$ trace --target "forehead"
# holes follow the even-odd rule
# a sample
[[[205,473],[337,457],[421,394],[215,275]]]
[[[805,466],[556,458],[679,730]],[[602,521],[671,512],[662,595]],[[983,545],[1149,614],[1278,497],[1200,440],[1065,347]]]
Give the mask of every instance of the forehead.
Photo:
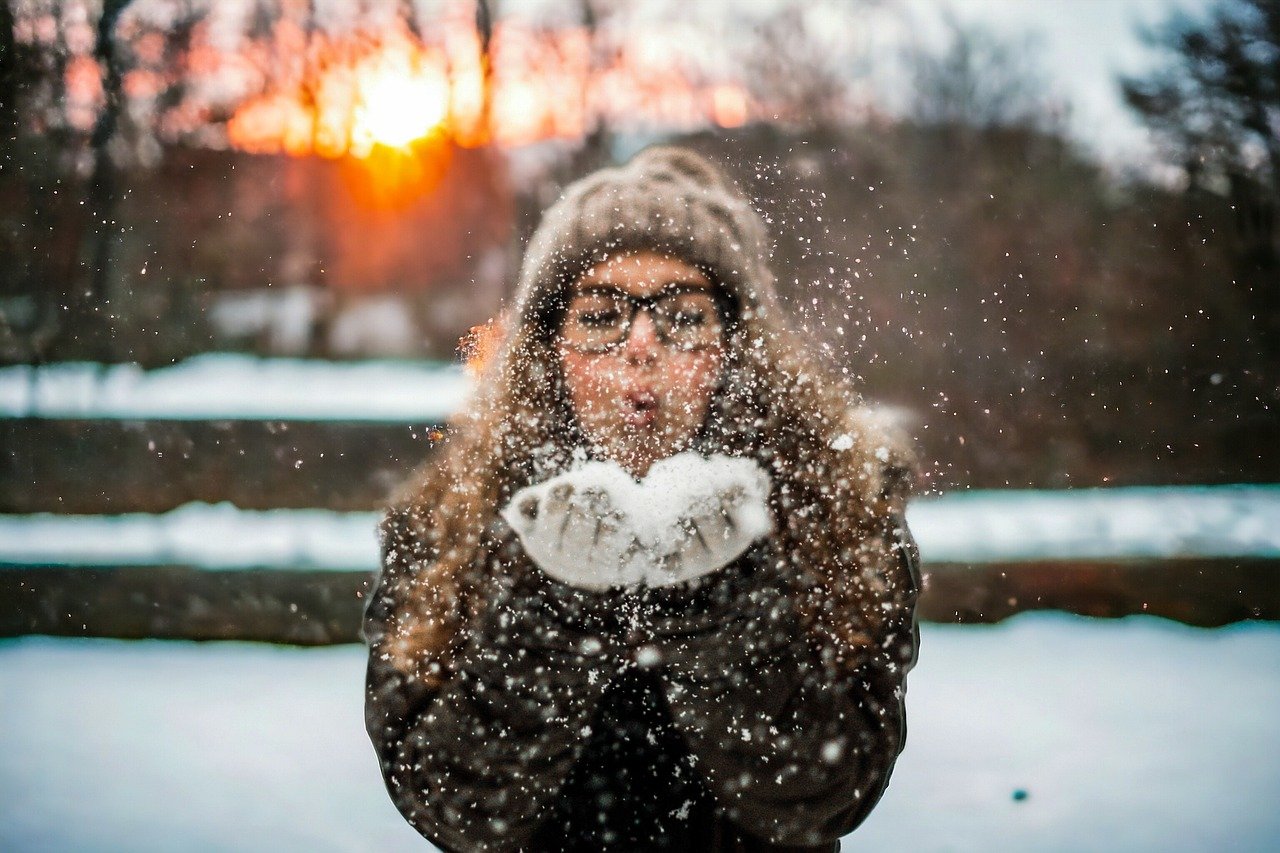
[[[651,294],[672,283],[712,288],[712,283],[705,273],[696,267],[682,260],[650,251],[643,251],[617,255],[590,268],[577,281],[575,286],[609,285],[639,296]]]

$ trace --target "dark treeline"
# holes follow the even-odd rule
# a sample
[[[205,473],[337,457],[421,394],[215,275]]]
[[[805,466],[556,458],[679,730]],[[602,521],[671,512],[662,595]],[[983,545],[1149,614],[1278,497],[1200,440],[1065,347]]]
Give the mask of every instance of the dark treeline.
[[[775,266],[794,310],[841,364],[862,377],[869,397],[907,407],[940,486],[1039,487],[1274,480],[1278,476],[1273,380],[1242,291],[1233,285],[1232,209],[1226,199],[1195,197],[1142,185],[1121,186],[1058,137],[1033,130],[897,124],[798,139],[763,129],[695,142],[737,171],[776,226]]]
[[[829,349],[830,357],[862,378],[868,397],[908,408],[940,486],[1036,486],[1263,481],[1279,477],[1272,381],[1242,290],[1232,285],[1234,211],[1226,198],[1120,185],[1056,136],[1028,130],[927,127],[899,123],[797,136],[766,126],[686,138],[733,170],[773,225],[776,247],[774,265],[793,312]],[[110,282],[116,358],[153,364],[214,349],[264,350],[259,339],[219,339],[205,311],[215,300],[271,283],[340,282],[299,355],[327,356],[324,329],[340,308],[388,291],[403,293],[423,335],[409,354],[453,359],[458,338],[498,310],[512,270],[512,199],[486,153],[461,150],[451,178],[415,210],[354,218],[337,163],[179,149],[160,168],[136,174],[117,214],[126,220]],[[32,354],[17,347],[10,361],[28,361]],[[78,357],[73,335],[65,357]]]
[[[858,375],[869,398],[903,407],[937,487],[1040,487],[1276,481],[1280,476],[1277,415],[1276,148],[1278,15],[1270,2],[1227,3],[1210,23],[1176,22],[1156,37],[1169,47],[1169,66],[1148,80],[1126,81],[1124,94],[1169,148],[1169,163],[1186,174],[1181,186],[1117,177],[1081,153],[1046,115],[1008,86],[1009,66],[975,65],[972,39],[918,75],[923,94],[915,111],[900,119],[872,118],[851,127],[828,109],[820,122],[769,124],[678,137],[723,162],[755,200],[774,230],[776,270],[791,308],[838,365]],[[329,358],[392,354],[452,359],[466,330],[497,313],[513,281],[522,237],[559,184],[627,141],[601,127],[576,153],[554,146],[507,155],[495,148],[435,147],[422,194],[374,200],[353,161],[252,155],[169,143],[112,171],[106,231],[94,200],[105,149],[89,129],[30,121],[14,107],[56,68],[12,38],[11,5],[0,1],[0,126],[0,358],[11,365],[83,359],[162,365],[211,349]],[[270,324],[290,325],[287,292],[307,292],[303,333],[277,336]],[[366,305],[391,297],[409,335],[389,335],[385,312],[351,320]],[[954,86],[962,74],[975,74],[976,87]]]
[[[225,350],[308,357],[360,357],[359,349],[338,343],[344,318],[374,298],[392,296],[415,335],[388,342],[389,349],[364,354],[450,358],[461,332],[489,317],[502,292],[513,223],[513,199],[501,158],[491,149],[446,148],[430,192],[410,195],[390,205],[368,198],[360,163],[173,146],[154,167],[135,166],[116,174],[121,190],[111,209],[116,228],[97,310],[87,315],[62,313],[67,282],[79,281],[76,259],[86,244],[85,210],[76,203],[74,181],[67,180],[67,199],[0,174],[0,218],[7,233],[3,302],[10,308],[0,352],[8,363],[37,363],[84,359],[159,367],[201,352]],[[298,327],[285,337],[279,329]]]

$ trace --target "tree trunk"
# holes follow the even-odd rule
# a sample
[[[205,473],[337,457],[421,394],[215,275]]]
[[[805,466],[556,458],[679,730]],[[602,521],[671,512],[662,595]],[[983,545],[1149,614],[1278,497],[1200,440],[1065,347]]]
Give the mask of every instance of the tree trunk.
[[[57,354],[106,362],[112,361],[115,355],[109,288],[114,245],[119,238],[119,227],[114,218],[117,189],[116,169],[108,150],[117,128],[120,111],[123,105],[121,60],[114,36],[116,25],[129,0],[104,0],[94,54],[103,74],[103,105],[98,115],[90,138],[93,166],[85,195],[86,223],[82,237],[80,270],[75,283],[69,289],[65,314],[52,346]]]

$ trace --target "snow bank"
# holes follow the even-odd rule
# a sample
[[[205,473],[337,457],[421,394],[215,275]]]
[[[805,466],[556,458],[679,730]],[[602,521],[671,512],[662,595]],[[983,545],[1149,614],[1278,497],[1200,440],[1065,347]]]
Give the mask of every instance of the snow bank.
[[[348,363],[279,358],[263,359],[244,355],[220,353],[195,357],[168,368],[144,370],[134,365],[104,365],[89,363],[65,363],[40,367],[16,366],[0,368],[0,417],[139,419],[263,419],[439,422],[458,410],[465,399],[469,385],[462,367],[417,361],[364,361]]]
[[[1138,487],[1052,491],[975,491],[916,501],[908,509],[908,520],[926,559],[967,562],[1051,559],[1217,557],[1280,558],[1280,486]]]
[[[1108,621],[1040,613],[1023,614],[997,626],[924,625],[920,662],[908,680],[909,736],[887,794],[867,822],[844,845],[851,849],[929,851],[1271,851],[1280,835],[1280,717],[1280,625],[1246,624],[1207,632],[1144,616]],[[70,850],[409,851],[427,847],[390,804],[362,724],[364,650],[355,646],[303,649],[247,644],[30,638],[0,642],[0,850]]]
[[[371,570],[377,567],[376,513],[344,513],[321,510],[246,511],[225,502],[213,505],[192,503],[163,514],[128,514],[116,516],[84,516],[49,514],[0,516],[0,565],[114,566],[179,565],[218,570],[264,568],[283,568],[309,570]]]
[[[908,522],[926,561],[975,563],[1053,559],[1220,557],[1280,559],[1280,486],[1226,486],[1222,487],[1124,488],[1054,492],[1004,491],[963,493],[914,501],[908,510]],[[376,514],[301,510],[247,511],[226,504],[189,504],[169,513],[90,516],[44,514],[0,516],[0,565],[186,565],[213,569],[272,568],[371,570],[377,567]]]

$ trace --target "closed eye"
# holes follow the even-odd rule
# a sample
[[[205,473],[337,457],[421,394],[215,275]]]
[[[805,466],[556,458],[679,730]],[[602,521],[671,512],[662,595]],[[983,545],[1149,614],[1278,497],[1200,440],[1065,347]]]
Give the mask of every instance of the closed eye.
[[[589,327],[605,327],[617,325],[620,320],[621,314],[615,308],[596,311],[588,311],[577,315],[576,320],[579,324]]]
[[[697,310],[684,310],[674,314],[672,318],[672,325],[679,327],[697,327],[707,324],[707,316],[705,312]]]

